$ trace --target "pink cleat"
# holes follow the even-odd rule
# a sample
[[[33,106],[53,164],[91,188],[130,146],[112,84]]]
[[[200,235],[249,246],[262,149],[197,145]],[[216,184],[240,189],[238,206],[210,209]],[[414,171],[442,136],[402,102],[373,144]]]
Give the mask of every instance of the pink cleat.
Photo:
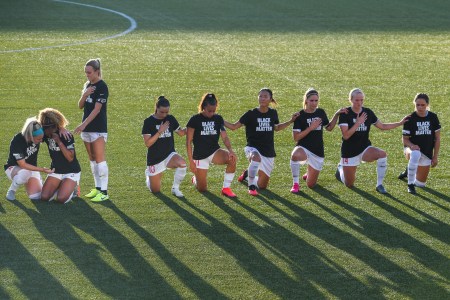
[[[294,183],[290,191],[292,193],[298,193],[300,191],[300,187],[298,183]]]
[[[222,195],[232,198],[236,197],[236,193],[235,195],[232,190],[230,190],[232,189],[228,187],[226,188],[222,188],[222,192],[221,190]]]

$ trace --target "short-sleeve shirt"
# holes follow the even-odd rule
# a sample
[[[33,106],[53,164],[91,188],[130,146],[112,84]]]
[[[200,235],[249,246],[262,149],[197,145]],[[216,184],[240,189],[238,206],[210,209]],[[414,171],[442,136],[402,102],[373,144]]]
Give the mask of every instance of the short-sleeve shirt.
[[[17,161],[25,159],[25,162],[33,166],[37,166],[37,157],[40,145],[41,144],[34,144],[33,142],[27,143],[22,133],[17,133],[13,138],[10,143],[10,147],[9,156],[7,162],[4,166],[5,170],[11,166],[16,166],[18,165]]]
[[[340,114],[339,119],[339,126],[348,126],[350,129],[356,122],[357,117],[364,112],[367,114],[367,118],[365,122],[361,124],[355,132],[350,138],[346,140],[342,137],[341,154],[341,158],[349,158],[354,157],[362,153],[367,147],[371,145],[369,138],[369,134],[371,125],[376,123],[378,119],[372,110],[367,108],[363,107],[361,113],[358,114],[353,111],[351,107],[347,107],[348,113],[344,114]]]
[[[102,105],[101,109],[99,113],[86,127],[83,132],[90,132],[107,133],[107,101],[109,93],[108,92],[108,88],[106,84],[103,80],[101,80],[94,84],[91,84],[89,81],[84,85],[83,92],[89,87],[94,86],[95,90],[92,94],[87,97],[84,107],[84,111],[82,121],[83,121],[91,114],[97,102]]]
[[[279,120],[277,112],[275,109],[270,108],[267,112],[263,113],[258,110],[258,108],[255,108],[246,112],[238,121],[242,124],[246,126],[246,132],[247,146],[256,148],[264,157],[276,157],[274,142],[274,137],[275,125],[279,124]]]
[[[329,122],[328,118],[324,110],[318,107],[313,113],[309,113],[304,110],[300,110],[300,114],[294,122],[293,129],[294,132],[300,132],[305,130],[310,127],[311,123],[317,119],[322,119],[322,124],[303,138],[297,142],[297,146],[301,146],[307,149],[316,155],[320,157],[324,157],[323,129],[323,127],[328,126]]]
[[[186,126],[194,129],[193,143],[194,147],[193,152],[193,160],[199,160],[204,159],[208,157],[220,148],[219,143],[218,143],[221,131],[225,131],[224,122],[222,116],[215,114],[210,118],[206,117],[200,113],[191,117]]]
[[[169,127],[161,134],[159,136],[157,140],[153,145],[148,148],[147,155],[147,166],[155,165],[167,158],[170,153],[175,152],[174,139],[173,133],[180,127],[178,122],[174,116],[170,115],[163,119],[158,119],[153,115],[152,115],[145,119],[142,129],[142,135],[149,135],[153,136],[158,132],[161,125],[167,121],[169,122]]]
[[[75,141],[72,135],[67,141],[64,137],[60,137],[61,141],[66,147],[69,151],[70,150],[74,151],[74,159],[70,162],[65,158],[63,153],[53,138],[49,138],[44,135],[44,142],[47,144],[51,161],[51,168],[54,168],[56,174],[62,174],[77,173],[81,171],[80,165],[76,157],[75,148]]]
[[[426,116],[422,117],[418,116],[416,112],[412,113],[410,118],[408,120],[403,126],[403,130],[402,132],[403,136],[409,136],[411,142],[419,146],[420,147],[420,151],[430,159],[432,159],[434,146],[435,142],[435,133],[441,129],[441,126],[438,118],[436,114],[432,112],[428,111]]]

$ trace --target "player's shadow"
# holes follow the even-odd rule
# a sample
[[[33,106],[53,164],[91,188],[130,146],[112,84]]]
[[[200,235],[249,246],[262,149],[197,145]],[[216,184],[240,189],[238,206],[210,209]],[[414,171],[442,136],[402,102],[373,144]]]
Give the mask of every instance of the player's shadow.
[[[25,298],[34,299],[41,295],[42,288],[45,286],[46,293],[44,298],[51,299],[76,299],[60,282],[60,281],[47,271],[27,248],[6,228],[0,223],[0,234],[1,238],[0,255],[0,269],[4,271],[7,270],[13,278],[9,278]],[[11,299],[11,296],[0,286],[0,299]],[[24,207],[18,200],[13,203],[24,210]],[[9,280],[3,276],[2,281]]]
[[[36,203],[36,210],[26,208],[22,205],[21,207],[29,216],[43,237],[50,241],[64,253],[91,284],[97,289],[109,297],[116,298],[125,298],[130,295],[128,291],[133,291],[133,296],[137,298],[159,297],[178,298],[178,294],[154,268],[144,259],[127,238],[114,228],[95,210],[83,200],[77,200],[66,205],[40,202]],[[104,255],[105,253],[112,256],[126,272],[120,272],[106,261]],[[84,235],[80,235],[77,231],[83,231]],[[81,295],[73,295],[79,299]],[[95,241],[85,241],[91,239]],[[107,206],[106,202],[102,204]]]
[[[191,270],[191,269],[178,259],[155,237],[118,208],[114,203],[110,202],[108,207],[118,215],[136,234],[142,238],[146,243],[159,257],[178,279],[184,283],[199,299],[224,299],[228,298],[225,296],[202,278]],[[171,199],[162,193],[154,193],[155,196],[162,201],[166,203],[171,201]]]
[[[262,195],[267,197],[265,203],[270,204],[271,202],[280,203],[289,208],[299,216],[296,223],[298,226],[340,250],[344,251],[363,262],[371,268],[389,279],[389,281],[383,281],[375,295],[372,283],[367,285],[365,291],[361,291],[361,296],[365,293],[382,297],[384,288],[393,289],[412,298],[419,297],[417,286],[428,286],[432,284],[436,294],[446,295],[446,291],[438,284],[430,283],[425,275],[421,278],[411,273],[366,244],[349,232],[338,228],[326,220],[292,202],[269,191],[263,191]],[[357,232],[382,245],[395,248],[400,246],[404,247],[422,260],[427,256],[433,261],[424,263],[429,268],[445,276],[445,268],[437,266],[438,262],[445,262],[445,257],[413,238],[405,234],[401,231],[364,211],[353,207],[340,200],[338,196],[320,186],[316,186],[313,190],[326,199],[342,207],[357,217],[349,219],[335,212],[332,208],[327,206],[305,193],[302,193],[303,198],[321,208],[333,218],[348,226]],[[423,289],[421,290],[425,293],[427,289]],[[289,219],[289,214],[284,214]],[[421,297],[427,297],[424,293]]]
[[[306,280],[297,280],[292,278],[266,257],[249,241],[223,222],[204,210],[199,208],[186,198],[182,198],[175,201],[167,197],[160,197],[161,200],[184,220],[213,243],[222,249],[235,259],[242,268],[258,282],[276,295],[281,298],[296,298],[303,292],[308,291],[310,297],[320,299],[325,298],[317,289],[317,288]],[[216,205],[223,207],[225,204],[223,199],[209,192],[199,194],[204,201],[210,201]],[[247,226],[253,226],[253,230],[265,230],[254,223]],[[241,222],[245,220],[241,219],[236,222]],[[202,218],[195,216],[199,214]],[[294,265],[293,268],[300,267]]]
[[[420,190],[422,190],[427,192],[438,198],[444,200],[442,201],[450,202],[450,197],[447,195],[441,193],[435,190],[428,187],[424,187],[422,188],[418,188],[417,190],[420,194]]]

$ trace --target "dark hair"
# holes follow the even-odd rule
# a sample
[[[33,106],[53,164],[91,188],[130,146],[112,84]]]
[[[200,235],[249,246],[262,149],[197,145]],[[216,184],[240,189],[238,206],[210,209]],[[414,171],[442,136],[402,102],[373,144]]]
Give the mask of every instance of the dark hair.
[[[162,107],[170,107],[170,103],[168,99],[163,96],[159,96],[156,103],[155,104],[155,113],[157,112],[157,108]]]
[[[265,92],[269,93],[271,100],[272,104],[273,102],[275,106],[276,105],[278,104],[276,100],[273,98],[273,94],[272,90],[266,87],[264,88],[262,88],[259,92],[258,94],[262,93],[260,92]]]
[[[417,99],[421,99],[425,100],[428,105],[429,103],[429,96],[427,94],[423,93],[419,93],[414,97],[414,101],[413,102],[415,103]]]
[[[199,104],[198,109],[199,112],[202,112],[203,110],[207,105],[218,106],[218,100],[214,94],[212,93],[207,93],[203,95]]]
[[[316,95],[319,97],[319,95],[318,91],[313,88],[309,88],[305,93],[303,99],[303,108],[306,109],[306,103],[307,99],[311,96]]]

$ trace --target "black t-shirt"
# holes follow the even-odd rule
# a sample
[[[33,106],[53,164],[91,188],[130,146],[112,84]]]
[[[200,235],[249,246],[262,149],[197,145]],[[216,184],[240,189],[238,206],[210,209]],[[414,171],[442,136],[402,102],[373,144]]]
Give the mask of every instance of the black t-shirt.
[[[441,126],[438,118],[436,114],[432,112],[428,111],[426,117],[419,117],[415,111],[408,120],[403,126],[403,136],[409,136],[412,143],[417,145],[420,147],[420,151],[430,159],[432,159],[435,140],[435,132],[440,130]]]
[[[246,126],[246,132],[247,146],[256,148],[263,156],[268,157],[274,157],[276,156],[274,144],[274,137],[275,125],[279,123],[278,115],[276,110],[271,108],[265,113],[261,113],[258,109],[259,108],[255,108],[246,112],[238,121],[242,124]]]
[[[26,163],[31,164],[29,165],[37,166],[37,157],[40,145],[41,144],[34,144],[33,142],[27,143],[22,133],[17,133],[13,138],[10,143],[10,147],[9,156],[7,162],[4,166],[5,170],[9,167],[18,165],[17,161],[24,159]]]
[[[354,157],[362,153],[367,147],[371,145],[369,138],[370,126],[378,121],[378,119],[372,110],[367,108],[363,107],[360,114],[356,114],[351,108],[352,107],[347,107],[348,114],[340,114],[339,119],[339,126],[346,126],[350,129],[356,122],[357,117],[364,112],[367,114],[367,118],[365,122],[359,126],[359,127],[351,137],[347,141],[342,138],[341,155],[342,158],[349,158]]]
[[[170,123],[169,128],[163,133],[159,135],[158,139],[152,146],[148,148],[147,155],[147,166],[155,165],[166,159],[169,154],[175,151],[174,142],[174,138],[173,133],[180,127],[178,121],[171,115],[167,115],[166,119],[157,119],[152,115],[145,119],[142,129],[142,135],[156,135],[161,125],[167,121]]]
[[[220,148],[219,143],[218,143],[221,131],[225,131],[224,125],[224,121],[222,116],[215,114],[212,118],[208,118],[200,113],[191,117],[187,124],[187,127],[194,128],[193,145],[194,145],[193,154],[193,159],[198,160],[204,159],[208,157]]]
[[[87,98],[84,106],[83,121],[89,116],[94,109],[96,103],[103,104],[99,113],[86,127],[83,132],[90,132],[107,133],[107,99],[109,94],[107,85],[102,79],[96,83],[92,84],[88,81],[83,88],[83,92],[91,86],[95,86],[95,91]]]
[[[323,128],[329,124],[329,121],[326,114],[324,110],[318,107],[313,113],[308,113],[304,110],[301,110],[298,118],[294,121],[293,130],[299,132],[306,130],[315,119],[322,119],[322,125],[318,127],[303,138],[298,141],[297,145],[303,147],[307,149],[316,155],[320,157],[324,157],[323,129]]]
[[[44,135],[44,142],[47,144],[51,160],[51,168],[54,168],[56,174],[60,174],[77,173],[81,171],[79,163],[76,157],[75,148],[75,142],[73,136],[67,140],[63,137],[59,137],[68,150],[74,151],[74,159],[70,162],[65,158],[60,148],[57,144],[53,138],[49,138]],[[56,133],[59,134],[59,132]]]

